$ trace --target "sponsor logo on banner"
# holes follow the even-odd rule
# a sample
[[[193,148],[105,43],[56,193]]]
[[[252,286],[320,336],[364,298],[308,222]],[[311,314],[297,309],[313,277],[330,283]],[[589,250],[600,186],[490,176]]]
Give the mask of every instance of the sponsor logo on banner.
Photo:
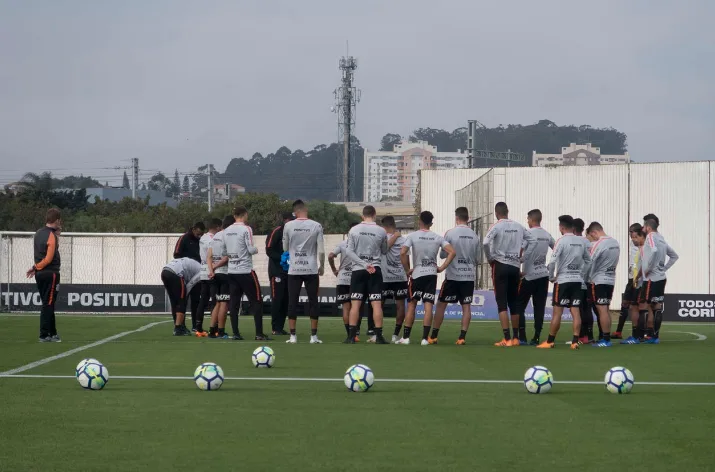
[[[58,286],[55,308],[56,312],[104,312],[115,313],[168,312],[166,301],[164,286],[118,285],[62,284],[61,291]],[[41,297],[35,284],[11,284],[0,287],[0,299],[3,307],[13,311],[40,311],[42,304]]]
[[[666,294],[664,298],[663,309],[663,321],[715,322],[715,295],[701,294]]]

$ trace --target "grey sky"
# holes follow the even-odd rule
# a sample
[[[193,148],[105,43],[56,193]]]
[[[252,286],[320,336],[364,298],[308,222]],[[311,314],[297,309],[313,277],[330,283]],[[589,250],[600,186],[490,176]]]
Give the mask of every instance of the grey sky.
[[[628,134],[630,156],[639,161],[708,160],[715,123],[715,33],[710,22],[715,18],[715,1],[576,1],[374,0],[236,1],[134,0],[120,1],[0,0],[0,185],[17,178],[25,171],[67,169],[56,174],[80,173],[111,176],[117,172],[90,168],[129,164],[126,159],[139,156],[142,168],[188,171],[210,161],[222,171],[231,158],[273,152],[281,145],[307,150],[337,138],[336,116],[329,111],[340,76],[336,65],[349,39],[350,53],[359,59],[356,82],[364,95],[357,112],[357,134],[366,148],[376,149],[383,134],[393,131],[406,135],[416,127],[455,129],[474,117],[489,126],[511,123],[529,124],[546,117],[560,124],[612,126]]]

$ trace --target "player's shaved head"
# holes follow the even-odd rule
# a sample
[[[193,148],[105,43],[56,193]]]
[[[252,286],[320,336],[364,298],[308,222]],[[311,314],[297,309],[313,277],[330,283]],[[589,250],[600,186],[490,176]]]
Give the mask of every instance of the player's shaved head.
[[[495,206],[495,213],[497,217],[504,218],[508,217],[508,212],[509,212],[507,204],[504,202],[498,202]]]
[[[542,212],[538,209],[533,209],[527,213],[527,217],[533,221],[535,223],[540,224],[542,220]]]
[[[460,222],[465,223],[469,221],[469,212],[467,208],[465,207],[458,207],[455,211],[455,218]]]

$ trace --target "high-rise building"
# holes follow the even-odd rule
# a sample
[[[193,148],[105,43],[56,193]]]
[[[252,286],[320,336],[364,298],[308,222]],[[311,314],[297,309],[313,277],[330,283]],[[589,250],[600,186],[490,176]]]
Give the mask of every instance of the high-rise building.
[[[414,202],[418,179],[418,171],[425,169],[450,169],[467,167],[467,152],[460,150],[453,152],[439,152],[436,147],[424,141],[411,142],[404,141],[394,146],[393,151],[383,151],[371,152],[365,149],[364,158],[364,182],[363,199],[370,202],[391,201],[399,201]]]
[[[561,154],[540,154],[533,150],[532,165],[541,167],[552,166],[570,166],[593,165],[626,164],[630,162],[630,158],[628,153],[621,155],[602,155],[599,147],[593,147],[591,143],[583,144],[578,144],[572,143],[567,147],[562,147]]]

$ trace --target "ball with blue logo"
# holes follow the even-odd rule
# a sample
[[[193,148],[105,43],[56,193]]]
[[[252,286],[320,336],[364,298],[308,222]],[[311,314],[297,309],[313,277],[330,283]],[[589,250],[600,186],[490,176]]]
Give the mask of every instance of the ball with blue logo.
[[[253,365],[257,368],[269,368],[273,367],[275,360],[275,354],[272,348],[266,346],[262,346],[255,349],[252,354],[252,361]]]
[[[200,390],[209,391],[218,390],[222,385],[224,381],[224,373],[220,366],[211,362],[206,362],[197,367],[194,373],[194,380],[196,385]]]
[[[81,361],[77,366],[75,371],[76,377],[79,383],[84,389],[93,390],[100,390],[104,388],[108,382],[109,378],[108,370],[102,363],[97,360],[92,358],[88,358]]]
[[[374,384],[375,379],[373,371],[368,366],[361,364],[357,364],[348,368],[344,376],[344,382],[346,387],[353,392],[367,392]]]
[[[543,366],[532,366],[524,373],[524,386],[529,393],[536,394],[541,394],[549,392],[553,385],[553,376],[549,370]]]
[[[635,380],[631,371],[624,367],[618,366],[612,368],[606,373],[604,381],[607,391],[616,394],[625,394],[630,393],[634,385]]]

